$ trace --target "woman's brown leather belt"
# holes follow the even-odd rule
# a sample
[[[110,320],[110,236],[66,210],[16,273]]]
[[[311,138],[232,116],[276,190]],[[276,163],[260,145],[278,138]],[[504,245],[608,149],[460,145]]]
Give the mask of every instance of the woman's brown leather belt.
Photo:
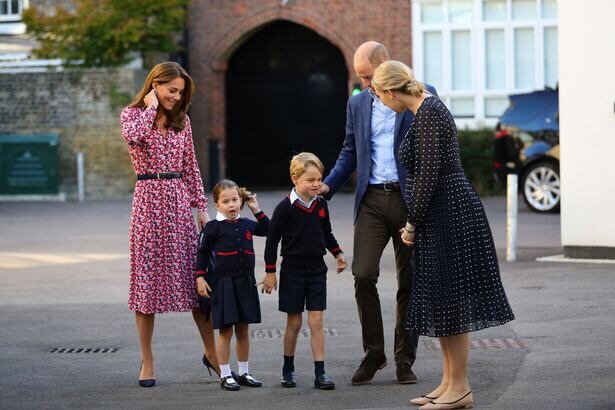
[[[168,179],[181,178],[183,173],[179,172],[159,172],[161,173],[139,174],[137,176],[137,180],[159,179]]]

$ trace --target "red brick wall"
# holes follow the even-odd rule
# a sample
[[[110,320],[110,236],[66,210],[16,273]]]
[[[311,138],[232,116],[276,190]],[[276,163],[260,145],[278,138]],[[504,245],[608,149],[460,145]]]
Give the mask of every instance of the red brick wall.
[[[411,2],[406,0],[288,0],[285,6],[281,0],[194,0],[189,7],[189,23],[188,32],[189,70],[197,85],[197,91],[191,110],[191,115],[197,152],[204,177],[208,184],[208,140],[217,140],[220,152],[221,176],[225,176],[225,102],[224,81],[228,60],[236,49],[254,33],[266,24],[275,20],[287,20],[309,28],[328,40],[340,49],[345,58],[349,73],[349,92],[353,83],[357,82],[352,65],[353,53],[357,46],[366,41],[373,40],[380,42],[386,46],[392,58],[411,64]]]

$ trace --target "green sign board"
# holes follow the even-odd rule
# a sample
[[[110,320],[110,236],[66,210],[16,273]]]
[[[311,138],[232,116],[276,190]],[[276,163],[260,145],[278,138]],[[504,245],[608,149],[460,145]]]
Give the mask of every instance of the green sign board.
[[[0,135],[0,195],[49,194],[58,194],[58,135]]]

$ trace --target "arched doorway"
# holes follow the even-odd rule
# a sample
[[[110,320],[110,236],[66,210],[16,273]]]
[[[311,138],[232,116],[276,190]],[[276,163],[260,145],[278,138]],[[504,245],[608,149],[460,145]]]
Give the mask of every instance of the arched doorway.
[[[226,82],[226,149],[227,173],[230,178],[250,188],[272,188],[287,187],[291,184],[288,172],[289,160],[293,154],[303,151],[311,151],[319,156],[328,170],[334,165],[343,142],[346,113],[348,71],[341,51],[328,41],[313,31],[297,24],[286,21],[276,21],[264,27],[239,47],[229,60]]]

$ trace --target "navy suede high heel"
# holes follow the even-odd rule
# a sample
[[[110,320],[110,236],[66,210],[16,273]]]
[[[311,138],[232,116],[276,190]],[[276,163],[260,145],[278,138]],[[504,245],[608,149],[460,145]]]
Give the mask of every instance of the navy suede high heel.
[[[142,387],[154,387],[155,385],[156,380],[154,379],[139,379],[139,385]],[[141,364],[140,371],[138,372],[141,372],[142,366],[142,362]]]
[[[139,385],[142,387],[154,387],[156,382],[155,379],[139,379]]]
[[[214,366],[210,363],[205,354],[204,353],[202,360],[203,365],[206,367],[210,376],[212,375],[211,371],[213,370],[219,378],[220,376],[220,375]]]

